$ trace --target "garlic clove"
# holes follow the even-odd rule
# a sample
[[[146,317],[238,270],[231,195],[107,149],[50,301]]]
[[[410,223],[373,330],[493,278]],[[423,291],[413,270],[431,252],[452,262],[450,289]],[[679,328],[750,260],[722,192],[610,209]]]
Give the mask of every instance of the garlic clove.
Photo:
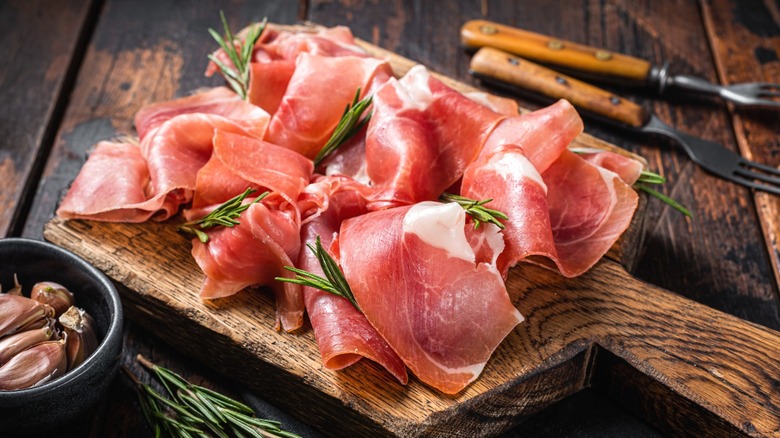
[[[31,292],[31,298],[39,302],[49,305],[55,309],[55,316],[59,316],[74,304],[74,295],[66,288],[58,283],[50,282],[39,282],[34,285]]]
[[[37,329],[22,331],[18,333],[8,336],[0,340],[0,365],[4,364],[16,355],[28,348],[51,339],[54,332],[50,326],[47,325]]]
[[[19,282],[18,279],[16,272],[14,275],[14,287],[10,289],[7,293],[7,294],[12,295],[22,296],[22,287]]]
[[[89,357],[97,348],[98,344],[94,329],[95,325],[93,319],[85,311],[72,305],[68,310],[59,317],[59,321],[62,326],[67,338],[66,350],[68,359],[68,368],[71,369],[77,366]]]
[[[25,327],[43,318],[50,318],[54,316],[54,309],[47,305],[23,296],[4,294],[0,294],[0,338],[16,332]]]
[[[10,360],[0,367],[0,390],[14,390],[32,387],[48,382],[64,374],[67,369],[67,356],[65,350],[65,339],[54,341],[47,341],[31,347],[17,354]]]

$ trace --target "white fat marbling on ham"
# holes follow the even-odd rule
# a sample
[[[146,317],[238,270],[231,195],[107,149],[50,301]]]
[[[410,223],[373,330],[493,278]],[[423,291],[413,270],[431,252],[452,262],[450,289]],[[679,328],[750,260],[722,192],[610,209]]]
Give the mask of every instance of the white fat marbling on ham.
[[[469,244],[463,231],[465,224],[465,213],[462,207],[455,203],[442,204],[437,202],[427,201],[412,206],[404,217],[403,222],[403,233],[413,234],[432,247],[439,248],[445,251],[449,257],[458,258],[471,262],[475,262],[475,253]]]
[[[504,154],[496,154],[491,157],[490,164],[500,177],[507,179],[511,178],[515,175],[520,174],[527,178],[529,178],[540,185],[547,194],[547,187],[538,171],[524,155],[518,155],[513,159]]]
[[[414,109],[420,111],[426,110],[434,100],[433,94],[429,86],[430,75],[425,67],[420,65],[416,65],[398,82],[396,88],[399,98],[402,100],[404,109]]]

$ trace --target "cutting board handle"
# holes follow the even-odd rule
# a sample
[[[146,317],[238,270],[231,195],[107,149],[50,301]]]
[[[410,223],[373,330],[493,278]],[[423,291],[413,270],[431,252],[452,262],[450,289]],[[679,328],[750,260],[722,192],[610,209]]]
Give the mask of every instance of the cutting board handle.
[[[518,306],[527,319],[520,331],[531,343],[546,340],[540,356],[575,358],[584,345],[591,345],[590,363],[583,367],[585,386],[590,385],[605,392],[649,421],[670,432],[694,436],[733,436],[737,434],[776,436],[780,433],[780,333],[710,308],[634,278],[615,262],[605,260],[581,278],[566,279],[540,268],[522,268],[522,277],[511,275],[508,285],[511,290],[522,291]],[[544,383],[553,388],[566,384],[557,376]]]

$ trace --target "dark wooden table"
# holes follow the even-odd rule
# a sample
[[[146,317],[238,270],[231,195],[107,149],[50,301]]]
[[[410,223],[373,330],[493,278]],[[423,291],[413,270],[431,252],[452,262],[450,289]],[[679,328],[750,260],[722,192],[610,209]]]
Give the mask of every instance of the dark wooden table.
[[[780,2],[765,0],[663,0],[566,2],[553,0],[526,1],[378,2],[330,1],[249,1],[11,0],[0,2],[0,58],[5,61],[0,76],[0,235],[42,239],[42,230],[96,141],[132,132],[132,115],[145,104],[187,94],[200,87],[218,85],[220,79],[203,77],[207,54],[216,47],[205,29],[219,26],[218,13],[223,9],[234,30],[264,17],[281,24],[307,20],[325,25],[347,24],[359,37],[463,81],[478,84],[468,74],[469,55],[459,46],[458,29],[467,19],[484,18],[633,55],[659,63],[668,60],[673,71],[724,83],[748,81],[780,82]],[[780,197],[750,191],[707,174],[669,143],[656,139],[634,137],[588,121],[586,131],[646,157],[651,168],[669,179],[661,189],[689,208],[694,215],[688,219],[655,200],[650,200],[642,255],[632,273],[639,278],[715,308],[772,329],[780,330],[780,297],[778,291],[780,256]],[[665,121],[685,131],[719,142],[749,158],[775,166],[780,165],[780,112],[734,110],[723,103],[700,100],[652,100],[641,91],[629,91],[629,95],[655,111]],[[594,388],[540,412],[511,433],[543,436],[631,434],[652,437],[660,432],[642,420],[642,412],[625,412],[615,396]],[[138,352],[199,382],[238,396],[241,388],[206,365],[184,357],[130,320],[126,322],[123,364],[137,369],[134,358]],[[72,436],[143,436],[149,434],[128,381],[118,376],[109,395],[92,416],[75,428]],[[522,106],[539,107],[537,102],[520,99]]]

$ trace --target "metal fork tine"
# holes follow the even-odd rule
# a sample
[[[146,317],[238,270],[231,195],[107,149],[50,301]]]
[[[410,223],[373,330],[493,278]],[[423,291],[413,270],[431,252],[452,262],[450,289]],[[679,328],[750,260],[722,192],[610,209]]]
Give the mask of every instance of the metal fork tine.
[[[767,98],[780,97],[780,91],[776,92],[768,91],[762,91],[758,93],[759,98],[760,97]]]
[[[740,184],[759,190],[764,191],[775,194],[780,195],[780,187],[767,184],[756,183],[755,181],[746,178],[739,175],[733,175],[732,180]]]
[[[745,168],[749,168],[751,167],[756,168],[768,173],[780,176],[780,169],[774,167],[759,163],[747,160],[743,158],[739,161],[739,165]]]
[[[777,185],[780,190],[780,178],[765,174],[761,173],[755,172],[750,171],[743,168],[736,168],[735,173],[750,179],[759,180],[771,184]]]
[[[776,83],[757,83],[756,85],[761,89],[775,89],[780,90],[780,84]]]

